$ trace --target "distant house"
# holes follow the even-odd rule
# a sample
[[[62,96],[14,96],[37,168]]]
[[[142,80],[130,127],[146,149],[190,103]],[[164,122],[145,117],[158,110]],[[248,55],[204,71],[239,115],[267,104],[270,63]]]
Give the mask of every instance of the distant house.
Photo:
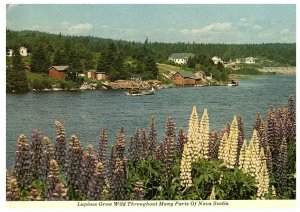
[[[180,70],[182,71],[177,71],[171,78],[171,79],[176,86],[194,86],[196,82],[194,73],[187,71],[186,71]]]
[[[252,57],[249,57],[245,58],[245,63],[250,64],[251,64],[255,63],[255,59]]]
[[[131,76],[131,81],[136,81],[134,82],[142,81],[142,77],[138,76]]]
[[[69,67],[67,66],[53,66],[48,69],[49,71],[49,76],[59,80],[64,79],[66,74],[65,72],[67,71]]]
[[[5,54],[9,57],[12,57],[13,55],[13,49],[8,49],[7,52],[7,54]]]
[[[89,70],[87,73],[87,77],[91,79],[102,80],[106,80],[107,76],[106,78],[106,72],[98,72],[95,70]]]
[[[28,56],[29,54],[28,53],[28,49],[25,47],[23,46],[19,48],[19,52],[21,56]]]
[[[89,70],[87,73],[87,77],[90,79],[96,79],[96,71],[94,70]]]
[[[106,80],[107,79],[106,74],[106,72],[97,72],[96,75],[96,79],[99,80]]]
[[[220,58],[216,56],[215,56],[211,59],[215,65],[219,63],[222,63],[223,65],[223,60]]]
[[[205,78],[208,80],[212,80],[212,74],[210,72],[210,75]]]
[[[186,64],[189,58],[193,58],[195,55],[191,53],[174,53],[170,55],[168,59],[169,61],[173,61],[175,63],[180,65],[182,64]]]

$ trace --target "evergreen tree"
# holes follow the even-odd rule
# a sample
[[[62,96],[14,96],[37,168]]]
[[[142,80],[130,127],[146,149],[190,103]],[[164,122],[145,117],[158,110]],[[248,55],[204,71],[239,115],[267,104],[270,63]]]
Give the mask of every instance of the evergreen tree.
[[[29,91],[29,88],[27,76],[24,70],[17,71],[13,70],[10,68],[9,67],[6,71],[7,76],[6,77],[6,91],[9,92],[25,92]]]
[[[67,63],[67,55],[66,55],[64,50],[62,49],[58,49],[54,54],[53,65],[66,65]]]
[[[146,71],[148,76],[150,76],[147,78],[153,79],[157,79],[159,70],[158,70],[155,60],[152,56],[148,56],[146,62]]]
[[[66,79],[69,80],[70,80],[78,84],[78,85],[82,84],[83,80],[84,79],[79,78],[78,75],[78,74],[83,72],[82,68],[81,58],[78,52],[71,50],[70,54],[69,55],[69,60],[68,58],[69,64],[68,62],[69,67],[67,71],[67,75]]]
[[[12,62],[13,70],[16,71],[24,70],[24,65],[22,61],[22,56],[20,55],[18,50],[13,50],[14,53],[13,54]]]
[[[48,69],[49,67],[47,65],[47,54],[44,47],[43,43],[39,43],[37,47],[34,49],[33,49],[31,61],[32,69],[33,72],[48,73]]]

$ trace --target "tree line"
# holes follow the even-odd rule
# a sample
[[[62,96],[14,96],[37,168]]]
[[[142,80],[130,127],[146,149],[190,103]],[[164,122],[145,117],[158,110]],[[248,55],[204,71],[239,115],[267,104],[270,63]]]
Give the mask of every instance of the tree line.
[[[249,56],[262,58],[280,63],[282,65],[296,66],[296,43],[273,43],[251,44],[222,44],[186,43],[181,42],[175,43],[149,42],[147,38],[145,42],[124,41],[118,40],[106,39],[88,36],[66,36],[34,31],[17,31],[7,30],[7,48],[16,48],[23,45],[31,51],[33,51],[36,47],[37,43],[43,43],[46,54],[49,54],[49,60],[54,63],[54,53],[68,45],[76,50],[80,56],[85,69],[96,67],[98,58],[100,53],[108,49],[111,43],[114,43],[117,47],[118,51],[123,53],[126,59],[137,59],[146,43],[148,51],[156,62],[166,62],[170,54],[178,52],[186,52],[193,53],[197,55],[204,55],[209,58],[215,56],[219,56],[225,61],[233,60],[237,58],[244,58]]]

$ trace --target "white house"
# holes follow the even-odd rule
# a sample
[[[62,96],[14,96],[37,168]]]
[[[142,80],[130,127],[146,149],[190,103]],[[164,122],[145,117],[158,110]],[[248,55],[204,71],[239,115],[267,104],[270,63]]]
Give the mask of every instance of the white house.
[[[245,58],[245,63],[250,64],[251,64],[255,63],[255,59],[252,57],[249,57]]]
[[[12,57],[13,55],[13,49],[8,49],[7,55],[8,57]]]
[[[26,51],[29,50],[25,47],[23,46],[19,48],[19,52],[21,56],[28,56],[28,52]]]
[[[186,64],[189,58],[193,58],[195,55],[191,53],[174,53],[170,55],[168,59],[168,60],[172,61],[177,64],[181,65],[182,64]]]
[[[208,75],[206,78],[208,80],[212,80],[212,73],[211,72],[209,77]]]
[[[216,56],[215,56],[210,60],[212,60],[214,64],[218,64],[219,62],[223,64],[223,63],[222,59]]]

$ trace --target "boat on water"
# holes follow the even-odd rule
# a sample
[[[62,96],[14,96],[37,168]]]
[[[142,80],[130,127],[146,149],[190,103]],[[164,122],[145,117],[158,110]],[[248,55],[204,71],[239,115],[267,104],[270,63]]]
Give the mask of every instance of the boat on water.
[[[232,82],[228,83],[228,87],[238,86],[239,84],[240,83],[236,80],[232,80],[230,81]]]
[[[132,89],[127,92],[124,93],[128,96],[138,96],[149,95],[153,95],[155,94],[155,90],[153,87],[149,90],[133,89]]]

